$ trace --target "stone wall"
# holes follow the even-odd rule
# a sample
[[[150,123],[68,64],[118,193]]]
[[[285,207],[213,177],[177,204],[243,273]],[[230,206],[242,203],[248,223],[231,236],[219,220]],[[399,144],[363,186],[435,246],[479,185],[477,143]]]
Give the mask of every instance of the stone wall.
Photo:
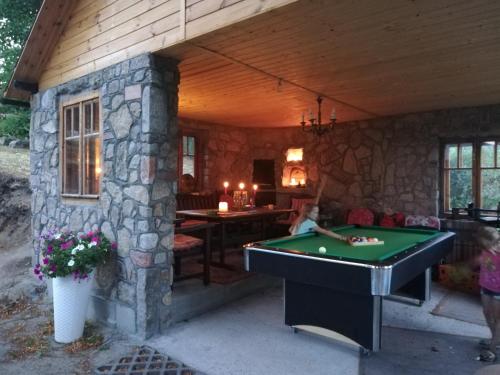
[[[34,95],[32,100],[31,143],[32,230],[36,249],[39,245],[38,238],[45,229],[66,227],[73,231],[101,230],[109,239],[118,243],[116,270],[111,266],[97,271],[97,286],[92,306],[93,316],[110,324],[116,324],[121,330],[147,337],[169,324],[170,284],[170,266],[172,258],[173,227],[171,223],[175,213],[175,189],[177,166],[177,95],[179,76],[176,62],[151,55],[143,55]],[[61,198],[59,142],[59,107],[63,100],[98,91],[102,110],[101,123],[103,130],[102,156],[104,161],[99,200],[70,200]]]
[[[202,179],[201,190],[210,191],[217,189],[222,189],[224,181],[230,181],[231,187],[235,187],[241,181],[250,182],[252,175],[252,169],[247,167],[252,164],[252,150],[250,149],[249,134],[248,129],[201,122],[193,120],[180,118],[178,123],[182,132],[195,133],[199,139],[202,153]]]
[[[323,210],[344,211],[352,207],[368,207],[378,212],[388,208],[410,214],[434,215],[438,213],[439,163],[439,146],[441,138],[500,135],[500,105],[480,107],[444,110],[390,117],[373,120],[338,124],[333,133],[320,137],[302,132],[298,126],[293,128],[265,129],[236,128],[186,122],[185,126],[191,128],[203,128],[206,132],[205,164],[206,188],[220,186],[225,177],[234,183],[240,180],[251,181],[253,159],[275,159],[276,184],[279,202],[288,202],[279,196],[302,193],[314,194],[320,176],[328,175],[327,184],[322,196],[321,205]],[[309,179],[305,189],[280,188],[282,168],[285,162],[285,150],[292,147],[304,147],[304,165]]]

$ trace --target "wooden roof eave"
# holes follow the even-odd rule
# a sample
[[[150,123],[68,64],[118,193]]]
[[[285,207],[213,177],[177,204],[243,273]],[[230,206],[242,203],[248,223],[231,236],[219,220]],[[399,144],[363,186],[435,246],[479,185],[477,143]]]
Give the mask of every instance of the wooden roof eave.
[[[31,93],[20,88],[21,87],[36,87],[44,67],[51,55],[59,38],[63,32],[70,17],[72,10],[78,1],[76,0],[44,0],[29,34],[5,92],[4,96],[12,99],[29,100]]]

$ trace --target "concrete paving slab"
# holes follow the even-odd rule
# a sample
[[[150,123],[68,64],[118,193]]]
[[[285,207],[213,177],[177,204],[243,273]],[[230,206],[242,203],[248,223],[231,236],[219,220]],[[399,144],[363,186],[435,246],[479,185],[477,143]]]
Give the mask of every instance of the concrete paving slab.
[[[366,357],[361,357],[360,370],[360,375],[418,375],[473,374],[478,370],[490,365],[475,360],[478,354],[477,339],[465,336],[460,336],[385,327],[383,331],[382,342],[383,350]]]
[[[260,375],[264,374],[283,375],[308,374],[325,375],[338,374],[351,375],[358,374],[359,356],[357,348],[306,333],[293,334],[290,328],[283,324],[282,288],[274,288],[238,301],[212,312],[186,322],[175,325],[163,336],[149,340],[147,344],[208,374],[217,375]]]
[[[487,326],[487,323],[484,315],[480,297],[479,295],[473,295],[460,292],[456,292],[452,291],[443,298],[432,312],[435,315],[442,316],[471,323],[478,325]]]
[[[363,358],[360,366],[359,353],[356,346],[304,332],[293,334],[291,329],[284,324],[283,300],[281,287],[274,287],[172,327],[162,336],[147,340],[146,344],[210,375],[313,374],[365,374],[370,375],[388,374],[441,374],[445,371],[454,374],[472,374],[484,365],[473,360],[477,355],[477,342],[479,337],[489,337],[488,329],[483,326],[431,314],[432,311],[450,291],[435,283],[431,300],[420,307],[384,300],[383,309],[382,350],[367,358]]]
[[[444,297],[454,292],[434,282],[431,288],[431,299],[420,306],[405,305],[394,301],[384,300],[383,305],[383,325],[399,328],[427,331],[449,334],[458,334],[466,336],[486,338],[491,336],[488,328],[484,326],[432,314],[432,312]],[[456,305],[458,309],[460,305]]]

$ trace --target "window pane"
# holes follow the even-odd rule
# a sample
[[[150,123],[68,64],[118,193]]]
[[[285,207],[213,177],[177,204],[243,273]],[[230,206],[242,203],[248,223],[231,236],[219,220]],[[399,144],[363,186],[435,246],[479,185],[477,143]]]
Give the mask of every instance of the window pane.
[[[74,107],[73,110],[73,131],[72,135],[75,136],[79,135],[79,128],[80,120],[79,116],[80,112],[79,107]]]
[[[497,209],[497,206],[500,201],[500,169],[489,169],[487,170],[482,170],[481,173],[481,208],[488,209]]]
[[[494,167],[494,150],[495,142],[485,142],[481,144],[481,167]]]
[[[100,141],[98,136],[85,137],[84,160],[84,194],[99,195],[99,178],[101,173],[100,152]]]
[[[496,167],[500,168],[500,143],[497,143],[496,148]]]
[[[188,150],[187,141],[188,136],[187,138],[187,136],[183,136],[182,139],[182,155],[187,155],[187,148]]]
[[[188,155],[193,156],[195,155],[195,138],[193,137],[188,137]]]
[[[182,167],[182,174],[188,174],[194,177],[195,177],[195,158],[192,156],[183,156]]]
[[[93,128],[95,133],[99,132],[100,128],[99,110],[99,106],[97,101],[94,101],[93,104]]]
[[[66,108],[65,111],[65,137],[68,137],[72,135],[72,115],[71,117],[72,112],[71,108]]]
[[[85,133],[83,134],[87,134],[92,133],[92,104],[90,103],[86,103],[84,106],[84,119]]]
[[[446,145],[445,150],[445,165],[444,163],[445,168],[456,168],[457,166],[457,145]]]
[[[64,182],[64,193],[71,194],[79,194],[79,140],[77,139],[71,139],[66,141],[65,142],[65,159]]]
[[[473,157],[472,148],[472,144],[460,144],[460,156],[461,154],[460,167],[463,168],[472,168],[472,161]]]
[[[466,207],[468,203],[473,201],[472,184],[472,170],[450,170],[449,173],[450,182],[448,196],[451,208],[456,207]]]

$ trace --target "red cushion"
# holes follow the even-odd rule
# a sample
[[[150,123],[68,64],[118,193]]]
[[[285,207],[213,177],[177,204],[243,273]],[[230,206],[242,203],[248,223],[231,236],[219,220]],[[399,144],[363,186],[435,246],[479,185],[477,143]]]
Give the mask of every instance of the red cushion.
[[[353,209],[349,212],[347,220],[347,224],[367,225],[367,226],[375,224],[374,223],[374,215],[372,211],[366,208],[355,208],[357,209]]]
[[[190,236],[183,234],[175,234],[174,237],[174,252],[177,251],[184,251],[189,250],[195,247],[202,246],[203,244],[203,240],[195,237]]]
[[[403,227],[405,222],[405,217],[403,213],[397,212],[398,213],[390,214],[385,213],[383,217],[380,221],[379,225],[383,227]]]
[[[396,225],[394,219],[390,216],[386,214],[385,213],[383,217],[381,220],[379,225],[383,227],[395,227]]]

